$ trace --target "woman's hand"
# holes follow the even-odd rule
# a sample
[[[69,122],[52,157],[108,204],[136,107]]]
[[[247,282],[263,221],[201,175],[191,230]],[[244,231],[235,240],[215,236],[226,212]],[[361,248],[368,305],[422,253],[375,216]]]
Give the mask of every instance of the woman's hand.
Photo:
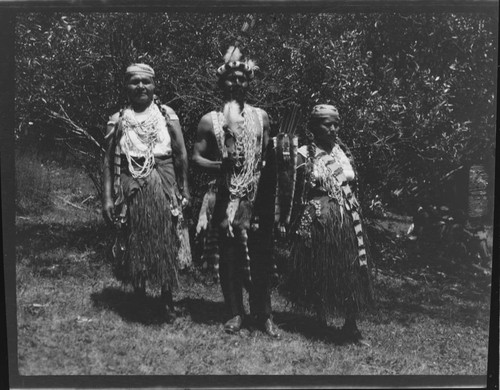
[[[182,209],[185,209],[191,206],[191,196],[189,192],[187,191],[183,191],[181,195],[182,196],[181,205]]]
[[[103,208],[102,210],[103,216],[105,220],[109,225],[113,225],[114,223],[114,218],[115,210],[114,204],[112,199],[108,197],[104,199],[103,204]]]

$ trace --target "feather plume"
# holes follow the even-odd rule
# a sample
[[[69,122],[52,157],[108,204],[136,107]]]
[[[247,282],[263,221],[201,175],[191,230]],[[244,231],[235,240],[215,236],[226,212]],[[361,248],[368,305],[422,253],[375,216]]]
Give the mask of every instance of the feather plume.
[[[251,60],[247,60],[246,63],[248,67],[251,71],[255,71],[259,69],[260,68],[256,65],[255,61],[254,61],[250,59]]]
[[[227,51],[224,57],[224,60],[226,63],[234,61],[238,61],[241,59],[242,55],[238,47],[232,46],[230,46]]]

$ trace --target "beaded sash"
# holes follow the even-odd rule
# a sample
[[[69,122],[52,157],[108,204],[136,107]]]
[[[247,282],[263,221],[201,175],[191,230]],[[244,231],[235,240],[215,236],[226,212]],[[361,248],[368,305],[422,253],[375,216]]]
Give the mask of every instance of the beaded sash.
[[[352,217],[358,245],[358,259],[361,267],[367,267],[367,259],[366,250],[363,237],[363,232],[360,215],[358,214],[359,205],[358,201],[354,195],[343,172],[337,155],[338,151],[334,148],[331,155],[316,147],[316,153],[314,167],[316,174],[316,178],[323,189],[327,192],[329,197],[334,198],[339,201],[340,206],[350,212]]]

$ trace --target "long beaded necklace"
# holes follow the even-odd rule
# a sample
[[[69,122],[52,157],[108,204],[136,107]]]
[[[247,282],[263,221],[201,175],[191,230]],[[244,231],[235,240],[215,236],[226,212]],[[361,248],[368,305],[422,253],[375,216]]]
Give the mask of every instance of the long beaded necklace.
[[[233,134],[235,138],[236,149],[239,156],[243,156],[243,160],[240,166],[238,172],[232,172],[229,191],[232,199],[241,198],[248,194],[249,200],[253,200],[256,192],[256,187],[258,180],[257,168],[261,155],[261,148],[258,144],[258,138],[255,131],[255,123],[252,112],[247,112],[247,107],[245,106],[242,113],[244,120],[244,128],[240,135]],[[261,140],[262,143],[262,135]]]
[[[341,187],[342,183],[339,177],[342,169],[334,148],[330,154],[318,152],[314,166],[314,175],[326,192],[327,192],[329,197],[337,200],[340,205],[343,205],[344,201]]]
[[[159,140],[160,121],[164,119],[156,104],[151,104],[147,110],[147,115],[145,121],[138,121],[132,108],[128,107],[124,112],[123,117],[123,132],[125,139],[123,152],[126,156],[130,173],[135,178],[144,178],[150,175],[154,167],[154,162],[155,164],[153,149],[155,145]],[[141,158],[145,158],[142,164],[137,162],[136,158],[130,155],[130,150],[134,144],[131,138],[132,132],[136,135],[142,144],[146,145],[146,149],[142,154]]]

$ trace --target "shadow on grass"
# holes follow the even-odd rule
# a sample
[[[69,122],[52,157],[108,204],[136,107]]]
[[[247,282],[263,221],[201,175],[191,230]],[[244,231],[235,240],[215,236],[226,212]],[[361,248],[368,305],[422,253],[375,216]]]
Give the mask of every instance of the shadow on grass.
[[[176,306],[180,307],[182,311],[188,313],[192,321],[199,324],[205,324],[210,325],[223,323],[226,317],[225,307],[223,302],[219,302],[208,300],[201,298],[184,298],[176,302]]]
[[[472,327],[477,326],[477,321],[484,321],[484,318],[488,316],[488,312],[483,308],[475,306],[463,306],[455,304],[437,305],[424,305],[390,300],[388,301],[379,301],[376,308],[366,315],[372,323],[379,325],[387,324],[395,321],[407,326],[421,321],[423,317],[435,320],[447,326],[454,326],[459,325]]]
[[[125,291],[121,289],[112,287],[107,287],[100,292],[91,294],[91,299],[95,307],[101,309],[108,309],[114,312],[127,321],[139,323],[145,325],[159,325],[170,322],[165,309],[160,297],[140,296],[132,292]]]
[[[312,318],[306,315],[290,312],[273,312],[274,323],[278,324],[281,330],[302,335],[314,341],[321,341],[339,345],[347,343],[340,330],[333,327],[322,327]],[[224,303],[208,300],[201,298],[184,298],[176,303],[184,312],[188,313],[191,319],[195,323],[208,325],[223,324],[227,318]],[[250,319],[249,316],[246,316],[242,327],[253,331],[259,329]]]
[[[63,248],[75,248],[80,249],[97,248],[101,249],[105,247],[105,238],[110,236],[110,230],[104,223],[90,222],[56,223],[49,223],[45,222],[16,226],[16,247],[22,252],[35,253],[60,249]]]
[[[488,299],[491,291],[480,283],[476,284],[470,281],[466,283],[460,280],[450,279],[444,277],[440,280],[434,280],[430,283],[414,280],[410,283],[393,283],[402,279],[390,277],[383,281],[378,280],[375,286],[375,305],[366,315],[374,324],[385,324],[396,321],[408,325],[419,320],[419,318],[426,317],[440,322],[449,326],[460,324],[464,326],[476,326],[478,321],[482,321],[489,316]]]
[[[273,315],[274,322],[283,330],[288,332],[302,335],[312,341],[319,341],[336,345],[343,345],[350,342],[346,339],[340,329],[333,326],[328,326],[326,327],[319,324],[316,318],[309,316],[305,314],[289,312],[275,312]]]

